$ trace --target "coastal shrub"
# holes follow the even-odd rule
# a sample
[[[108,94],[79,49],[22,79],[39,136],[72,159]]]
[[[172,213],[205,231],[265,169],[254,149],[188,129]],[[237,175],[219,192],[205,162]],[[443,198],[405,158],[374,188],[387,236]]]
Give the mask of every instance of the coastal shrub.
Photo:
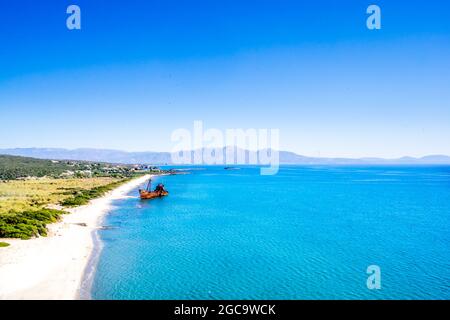
[[[116,188],[131,179],[124,179],[105,185],[86,190],[78,189],[72,190],[67,193],[72,195],[68,198],[60,202],[61,205],[68,207],[72,207],[77,206],[84,205],[88,204],[90,200],[101,197],[110,191]]]
[[[34,198],[29,203],[29,209],[22,209],[14,208],[7,212],[0,213],[0,238],[15,238],[28,239],[39,236],[47,236],[47,231],[46,224],[57,222],[61,215],[65,213],[64,211],[39,207],[46,202]],[[121,180],[112,182],[105,185],[94,187],[90,189],[72,188],[68,189],[64,192],[57,194],[66,198],[59,203],[68,207],[83,205],[87,204],[92,199],[97,198],[102,196],[130,179],[129,177]]]
[[[61,215],[65,213],[64,211],[43,208],[33,211],[26,211],[18,213],[14,212],[0,215],[0,238],[15,238],[28,239],[39,236],[47,236],[47,231],[46,224],[56,222]]]

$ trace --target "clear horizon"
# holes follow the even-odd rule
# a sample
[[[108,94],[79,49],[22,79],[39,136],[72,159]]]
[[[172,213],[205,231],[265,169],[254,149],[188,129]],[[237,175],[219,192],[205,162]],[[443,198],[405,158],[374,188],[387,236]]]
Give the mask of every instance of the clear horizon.
[[[349,1],[342,3],[322,0],[312,3],[262,1],[228,2],[129,1],[125,4],[82,0],[76,1],[81,8],[82,30],[68,30],[65,25],[67,3],[20,1],[0,5],[0,41],[6,50],[0,51],[0,148],[49,147],[73,149],[82,147],[131,151],[172,150],[171,133],[178,128],[191,129],[193,121],[201,119],[208,128],[266,128],[280,129],[280,149],[311,157],[336,157],[357,158],[366,157],[397,158],[405,156],[450,155],[450,22],[448,15],[450,4],[439,1],[374,1],[382,10],[382,30],[368,30],[366,8],[373,2]]]

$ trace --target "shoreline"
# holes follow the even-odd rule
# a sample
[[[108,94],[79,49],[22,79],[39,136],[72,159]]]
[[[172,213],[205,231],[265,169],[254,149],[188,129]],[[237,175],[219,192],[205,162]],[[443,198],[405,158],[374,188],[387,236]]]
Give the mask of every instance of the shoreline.
[[[96,261],[101,251],[100,244],[96,231],[100,228],[106,214],[113,209],[112,201],[126,197],[124,196],[153,176],[149,174],[130,181],[109,192],[103,197],[92,200],[86,205],[65,210],[70,213],[63,216],[61,221],[47,226],[49,231],[48,236],[28,240],[12,239],[5,239],[11,246],[0,249],[0,299],[39,299],[47,300],[60,299],[64,300],[87,299],[91,296],[86,293],[92,283],[93,272],[95,271]]]
[[[97,228],[91,232],[92,241],[93,245],[91,253],[89,257],[86,262],[86,265],[84,269],[81,277],[80,284],[75,297],[74,300],[92,300],[91,291],[97,265],[102,251],[103,249],[103,245],[100,239],[98,231],[102,228],[102,223],[105,219],[107,214],[104,214],[99,220],[99,224]],[[108,212],[112,212],[109,209]]]

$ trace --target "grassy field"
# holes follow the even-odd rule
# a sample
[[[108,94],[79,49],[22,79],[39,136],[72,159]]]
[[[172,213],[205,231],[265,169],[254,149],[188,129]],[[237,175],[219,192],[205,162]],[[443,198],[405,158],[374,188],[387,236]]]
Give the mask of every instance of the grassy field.
[[[92,199],[100,197],[128,180],[146,173],[152,173],[145,167],[141,172],[142,166],[125,165],[83,161],[65,160],[49,160],[7,155],[0,155],[0,238],[18,238],[27,239],[38,236],[45,236],[47,232],[46,224],[59,221],[61,215],[65,214],[64,207],[72,207],[86,204]],[[58,207],[48,205],[59,205]]]
[[[63,210],[48,209],[48,205],[57,204],[69,207],[88,203],[91,199],[99,197],[130,179],[127,178],[121,178],[104,177],[106,178],[55,179],[49,178],[26,180],[17,180],[0,182],[0,238],[17,238],[28,239],[35,236],[45,236],[47,231],[46,224],[57,221],[64,212]]]
[[[28,180],[24,181],[16,180],[4,182],[0,182],[0,214],[2,214],[14,211],[18,212],[42,207],[49,204],[58,204],[63,201],[72,198],[77,191],[90,190],[94,188],[104,186],[116,182],[121,181],[121,179],[111,178],[96,178],[74,179],[55,179],[48,178],[44,179]]]

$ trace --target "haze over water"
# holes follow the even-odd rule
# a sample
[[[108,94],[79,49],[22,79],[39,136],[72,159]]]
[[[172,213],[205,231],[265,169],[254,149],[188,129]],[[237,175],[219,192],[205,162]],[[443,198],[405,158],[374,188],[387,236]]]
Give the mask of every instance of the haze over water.
[[[92,289],[93,299],[450,299],[450,167],[352,166],[284,166],[276,176],[259,176],[259,168],[243,167],[239,170],[225,170],[221,167],[197,168],[187,175],[165,176],[154,180],[164,182],[170,194],[167,198],[141,202],[135,189],[130,195],[134,197],[117,201],[115,210],[103,221],[109,229],[98,231],[104,247],[100,255]],[[369,290],[366,285],[368,265],[378,265],[381,269],[381,290]]]

